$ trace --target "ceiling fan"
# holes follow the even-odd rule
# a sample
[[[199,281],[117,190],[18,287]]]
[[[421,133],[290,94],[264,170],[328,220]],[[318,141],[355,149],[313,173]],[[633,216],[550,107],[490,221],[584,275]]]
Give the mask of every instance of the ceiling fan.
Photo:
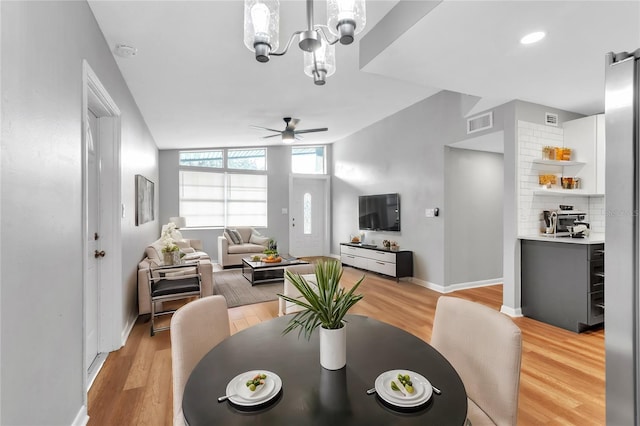
[[[251,125],[250,127],[258,129],[267,130],[272,132],[276,132],[277,134],[262,137],[263,139],[276,137],[281,135],[283,143],[291,143],[295,140],[301,140],[304,138],[298,134],[307,133],[328,131],[328,128],[320,128],[310,129],[296,130],[296,125],[300,120],[295,118],[287,117],[282,118],[286,124],[285,130],[279,130],[258,126]]]

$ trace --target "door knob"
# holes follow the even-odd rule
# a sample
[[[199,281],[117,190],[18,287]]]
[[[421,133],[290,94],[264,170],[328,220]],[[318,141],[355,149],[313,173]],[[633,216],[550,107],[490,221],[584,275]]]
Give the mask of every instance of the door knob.
[[[104,250],[101,251],[95,250],[94,255],[95,258],[104,257],[105,255],[106,254]]]

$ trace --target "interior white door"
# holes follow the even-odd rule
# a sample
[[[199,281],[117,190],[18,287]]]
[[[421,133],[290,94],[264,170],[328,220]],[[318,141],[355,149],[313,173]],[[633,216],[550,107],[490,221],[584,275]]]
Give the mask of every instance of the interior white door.
[[[88,231],[87,236],[88,262],[87,267],[85,300],[86,312],[85,324],[86,342],[86,366],[90,369],[93,362],[98,354],[98,309],[100,254],[101,250],[99,237],[100,211],[100,163],[98,134],[98,119],[92,111],[88,110],[87,146],[88,180],[87,184],[88,196]]]
[[[327,195],[328,181],[324,178],[292,177],[290,192],[290,254],[297,257],[308,256],[321,256],[325,254],[325,249],[328,245],[327,226],[327,220],[328,214],[327,205],[328,193]]]

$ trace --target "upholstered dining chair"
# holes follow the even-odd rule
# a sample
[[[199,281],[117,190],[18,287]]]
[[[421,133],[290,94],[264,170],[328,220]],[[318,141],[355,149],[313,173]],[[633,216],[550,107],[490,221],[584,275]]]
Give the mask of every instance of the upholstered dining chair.
[[[474,426],[493,425],[516,425],[517,416],[522,344],[521,331],[508,316],[483,305],[454,297],[440,296],[436,308],[431,343],[453,366],[459,374],[465,386],[468,398],[467,424]]]
[[[191,302],[178,309],[171,319],[170,329],[172,362],[173,396],[173,426],[181,426],[185,424],[182,408],[182,402],[185,385],[192,371],[200,360],[215,346],[226,338],[230,336],[230,326],[226,300],[222,295],[206,296]]]

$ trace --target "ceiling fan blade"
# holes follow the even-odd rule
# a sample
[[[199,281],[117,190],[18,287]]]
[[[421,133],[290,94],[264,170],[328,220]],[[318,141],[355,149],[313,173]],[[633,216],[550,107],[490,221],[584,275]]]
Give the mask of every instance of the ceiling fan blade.
[[[281,132],[281,130],[277,130],[260,126],[250,125],[249,126],[249,127],[257,129],[266,130],[279,133]]]
[[[278,134],[261,137],[264,139],[276,137],[280,137],[281,135],[279,132]]]
[[[327,128],[317,128],[313,129],[297,130],[296,130],[293,132],[297,134],[302,133],[321,132],[326,131],[329,129]]]

